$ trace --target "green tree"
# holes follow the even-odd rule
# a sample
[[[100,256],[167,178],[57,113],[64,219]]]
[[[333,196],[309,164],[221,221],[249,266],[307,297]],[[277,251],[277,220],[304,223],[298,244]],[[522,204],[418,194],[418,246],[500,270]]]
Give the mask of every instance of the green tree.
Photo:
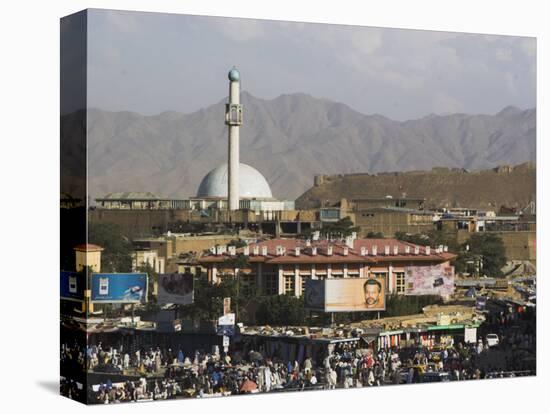
[[[442,301],[440,296],[436,295],[420,295],[408,296],[393,294],[386,297],[386,310],[381,313],[381,317],[388,317],[408,315],[412,315],[422,313],[422,309],[426,306],[436,304],[440,304]]]
[[[240,239],[233,239],[226,245],[229,246],[234,246],[237,248],[241,248],[246,246],[247,244],[244,240]]]
[[[359,232],[359,227],[354,226],[353,222],[349,216],[347,216],[333,223],[325,223],[321,229],[320,228],[320,233],[326,237],[331,236],[336,236],[345,237],[349,236],[354,232]]]
[[[251,315],[248,314],[248,308],[258,299],[258,292],[256,288],[244,283],[244,275],[222,274],[219,275],[220,281],[217,283],[211,283],[204,277],[199,276],[194,278],[194,303],[189,305],[182,306],[180,314],[185,315],[191,319],[206,320],[211,320],[216,319],[222,314],[223,308],[223,299],[227,297],[231,298],[231,307],[233,312],[235,312],[238,321],[247,320]],[[240,257],[227,260],[224,265],[228,268],[246,268],[246,261]]]
[[[479,257],[482,263],[482,273],[488,276],[495,277],[502,277],[502,268],[507,262],[504,245],[502,239],[497,235],[489,233],[474,233],[462,246],[463,255],[460,258],[460,266],[464,262]],[[466,248],[468,245],[468,251]]]
[[[102,272],[130,272],[132,267],[132,262],[131,255],[133,248],[132,244],[128,238],[124,235],[120,226],[110,223],[99,223],[89,222],[88,237],[89,243],[99,245],[104,249],[102,253],[101,262]]]
[[[260,298],[256,312],[256,320],[258,324],[281,325],[302,325],[306,323],[306,316],[304,308],[304,302],[302,297],[299,298],[289,294],[283,295],[273,295]]]
[[[381,232],[368,232],[366,236],[366,238],[371,239],[383,239],[385,238],[383,233]]]
[[[161,308],[158,304],[157,297],[154,293],[155,292],[155,288],[158,284],[158,273],[154,269],[147,261],[137,267],[137,271],[141,273],[145,273],[148,275],[147,298],[146,310],[155,312]]]
[[[460,253],[461,248],[456,241],[456,237],[451,234],[446,233],[440,230],[432,230],[427,232],[414,234],[403,232],[396,232],[395,237],[396,239],[424,246],[428,245],[432,247],[436,247],[441,245],[447,246],[449,251],[455,253]]]
[[[247,268],[250,266],[249,261],[249,257],[244,255],[245,254],[239,253],[241,254],[238,254],[234,257],[226,259],[223,262],[222,268],[233,269],[240,269]]]

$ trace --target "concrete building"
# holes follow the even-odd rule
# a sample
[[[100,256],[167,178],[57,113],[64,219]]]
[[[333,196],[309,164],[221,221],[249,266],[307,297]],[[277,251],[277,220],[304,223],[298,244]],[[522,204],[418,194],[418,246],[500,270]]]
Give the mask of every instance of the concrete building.
[[[433,222],[439,217],[435,213],[424,209],[424,198],[407,198],[377,197],[348,200],[344,198],[332,205],[325,205],[319,208],[320,222],[325,223],[335,222],[348,216],[359,229],[359,236],[364,237],[371,233],[379,233],[385,237],[394,237],[396,232],[415,233],[420,233],[433,230]]]
[[[394,237],[397,232],[401,232],[414,234],[419,233],[425,233],[434,229],[434,213],[426,211],[395,207],[380,207],[357,210],[353,212],[353,220],[355,224],[360,230],[359,235],[364,237],[371,233],[380,233],[385,237]]]
[[[104,249],[100,246],[92,244],[82,244],[74,247],[75,255],[75,267],[77,272],[82,271],[86,266],[91,268],[92,272],[101,272],[101,253]]]
[[[157,273],[165,273],[165,257],[160,257],[157,250],[152,250],[145,248],[140,248],[135,250],[132,255],[132,271],[137,272],[140,267],[148,265]]]
[[[300,297],[305,289],[305,279],[344,278],[353,278],[385,277],[387,293],[405,294],[405,268],[440,265],[450,267],[456,256],[443,248],[432,249],[393,239],[354,239],[350,237],[345,241],[285,239],[279,238],[250,244],[243,248],[237,249],[220,246],[212,249],[210,254],[202,257],[199,261],[206,269],[209,281],[216,283],[222,278],[238,275],[242,284],[256,287],[263,294],[269,295],[278,294],[292,294]],[[247,256],[249,265],[245,268],[237,269],[227,265],[229,259],[234,259],[239,255]]]
[[[435,228],[450,235],[454,236],[459,244],[465,243],[475,233],[493,234],[501,238],[503,242],[505,250],[505,256],[509,262],[529,262],[536,265],[536,223],[534,215],[525,217],[518,215],[497,215],[493,212],[489,212],[472,209],[461,209],[459,210],[447,211],[442,215],[441,219],[435,222]]]

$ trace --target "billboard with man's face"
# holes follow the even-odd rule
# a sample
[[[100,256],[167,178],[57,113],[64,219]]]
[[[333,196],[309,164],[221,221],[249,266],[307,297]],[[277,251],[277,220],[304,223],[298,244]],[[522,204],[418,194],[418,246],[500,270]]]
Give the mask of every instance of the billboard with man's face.
[[[94,273],[91,279],[91,298],[93,302],[116,303],[143,303],[147,301],[147,273]]]
[[[193,287],[193,275],[189,273],[171,273],[167,274],[158,274],[158,294],[157,299],[159,303],[165,304],[169,303],[183,305],[192,304],[194,292]]]
[[[328,312],[380,311],[385,310],[385,277],[379,277],[377,278],[345,278],[318,280],[307,280],[305,290],[305,305],[307,309]]]

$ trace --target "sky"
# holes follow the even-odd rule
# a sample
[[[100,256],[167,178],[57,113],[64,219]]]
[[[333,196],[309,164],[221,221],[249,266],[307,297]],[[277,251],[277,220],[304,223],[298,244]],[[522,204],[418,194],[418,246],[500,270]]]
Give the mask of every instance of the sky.
[[[282,94],[302,93],[343,103],[364,114],[379,114],[395,120],[415,119],[431,114],[443,114],[459,112],[493,114],[510,105],[524,109],[536,106],[536,38],[524,37],[383,28],[153,13],[101,10],[91,9],[88,18],[88,106],[113,111],[133,111],[146,115],[153,115],[166,111],[190,113],[225,99],[228,93],[227,71],[235,65],[241,73],[241,89],[259,98],[272,99]]]

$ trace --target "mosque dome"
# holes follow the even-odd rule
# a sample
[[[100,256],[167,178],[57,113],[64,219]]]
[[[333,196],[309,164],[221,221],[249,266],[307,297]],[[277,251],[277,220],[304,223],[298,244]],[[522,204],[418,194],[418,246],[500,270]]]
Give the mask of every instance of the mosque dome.
[[[229,71],[228,76],[229,80],[238,82],[240,79],[240,74],[238,70],[234,67]]]
[[[272,198],[272,193],[267,181],[261,173],[251,166],[241,163],[239,170],[239,198],[257,198],[259,199]],[[208,198],[212,197],[219,198],[227,198],[228,194],[228,164],[226,163],[210,171],[202,180],[198,188],[197,197],[201,197]]]

